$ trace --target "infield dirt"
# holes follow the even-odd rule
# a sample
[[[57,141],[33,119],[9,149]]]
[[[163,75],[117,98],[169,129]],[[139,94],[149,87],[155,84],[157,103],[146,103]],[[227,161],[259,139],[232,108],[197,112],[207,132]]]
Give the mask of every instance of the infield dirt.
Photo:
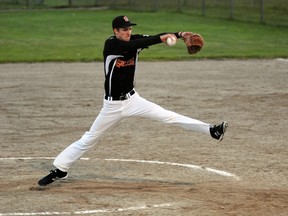
[[[103,63],[58,63],[0,64],[0,122],[0,143],[1,147],[0,162],[1,173],[0,182],[0,215],[112,215],[172,215],[192,215],[203,216],[242,215],[273,216],[288,215],[288,135],[287,131],[288,101],[288,61],[284,59],[273,59],[269,60],[211,60],[160,62],[140,62],[136,78],[136,89],[141,96],[162,106],[167,109],[216,125],[223,120],[229,121],[229,129],[222,142],[218,142],[204,134],[188,131],[178,127],[140,118],[125,119],[113,129],[89,152],[84,157],[90,160],[78,160],[72,168],[67,180],[55,183],[47,187],[38,187],[37,181],[51,170],[53,160],[45,157],[54,157],[70,144],[82,136],[90,127],[102,106],[103,94]],[[208,167],[227,172],[236,175],[239,179],[210,172],[165,164],[116,161],[104,159],[125,159],[170,162]]]

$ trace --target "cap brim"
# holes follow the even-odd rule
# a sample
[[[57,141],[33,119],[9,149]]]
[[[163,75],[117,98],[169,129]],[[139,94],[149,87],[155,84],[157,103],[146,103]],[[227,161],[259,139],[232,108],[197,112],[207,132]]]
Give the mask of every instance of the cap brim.
[[[128,23],[124,25],[123,28],[131,26],[136,26],[138,24],[132,23]]]

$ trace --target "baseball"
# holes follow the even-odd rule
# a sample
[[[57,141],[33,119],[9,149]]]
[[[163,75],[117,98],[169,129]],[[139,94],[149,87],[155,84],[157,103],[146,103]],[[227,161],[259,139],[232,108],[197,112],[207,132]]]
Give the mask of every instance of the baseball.
[[[167,45],[172,46],[174,46],[175,45],[177,41],[176,37],[168,37],[166,41]]]

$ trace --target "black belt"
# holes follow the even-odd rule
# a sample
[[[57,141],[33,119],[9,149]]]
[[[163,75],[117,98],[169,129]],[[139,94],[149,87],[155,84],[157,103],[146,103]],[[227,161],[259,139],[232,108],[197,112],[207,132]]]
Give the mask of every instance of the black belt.
[[[135,90],[134,89],[129,92],[130,93],[124,94],[125,93],[122,94],[118,97],[114,97],[105,95],[105,97],[103,97],[107,100],[112,101],[117,101],[121,100],[120,101],[128,99],[133,95],[135,94]]]

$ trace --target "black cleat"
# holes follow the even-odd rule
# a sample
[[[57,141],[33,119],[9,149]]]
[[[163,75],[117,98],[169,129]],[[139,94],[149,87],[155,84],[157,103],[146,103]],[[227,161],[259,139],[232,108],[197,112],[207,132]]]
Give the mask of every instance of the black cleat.
[[[66,172],[64,172],[58,169],[55,169],[50,171],[50,174],[49,174],[38,181],[38,184],[41,186],[45,186],[49,184],[50,184],[56,180],[61,179],[67,178],[68,177],[68,173]]]
[[[223,138],[228,126],[228,123],[224,121],[225,122],[221,122],[223,123],[217,126],[216,125],[210,128],[210,133],[212,137],[220,141],[222,141]]]

